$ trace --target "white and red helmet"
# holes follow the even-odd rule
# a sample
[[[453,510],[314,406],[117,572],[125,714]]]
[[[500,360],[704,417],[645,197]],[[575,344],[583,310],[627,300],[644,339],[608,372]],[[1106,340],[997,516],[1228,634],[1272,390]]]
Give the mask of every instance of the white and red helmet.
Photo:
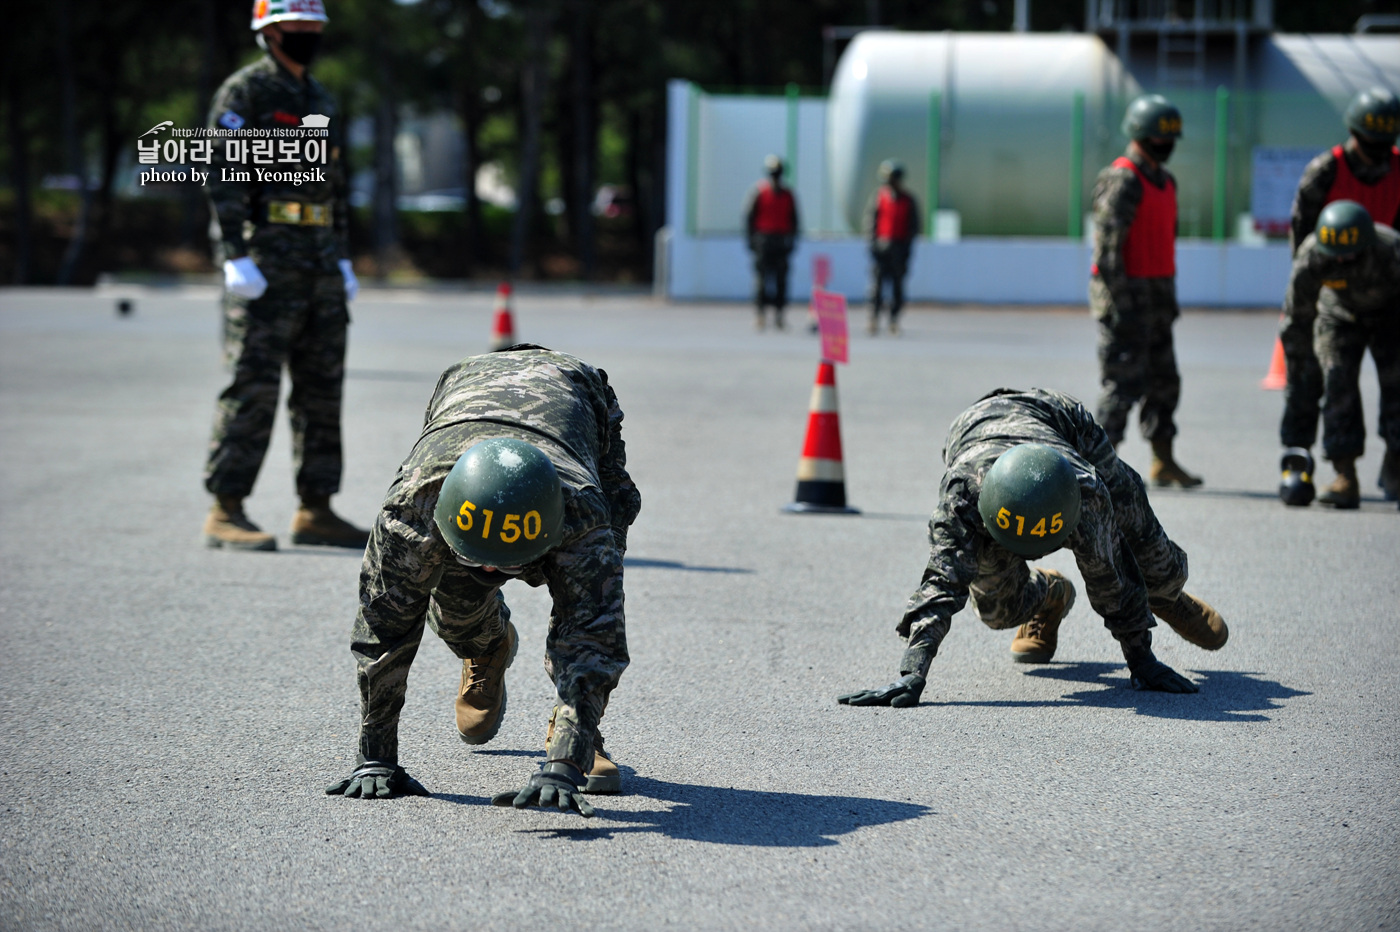
[[[288,21],[312,21],[329,22],[322,0],[254,0],[250,29],[257,31],[272,23]]]

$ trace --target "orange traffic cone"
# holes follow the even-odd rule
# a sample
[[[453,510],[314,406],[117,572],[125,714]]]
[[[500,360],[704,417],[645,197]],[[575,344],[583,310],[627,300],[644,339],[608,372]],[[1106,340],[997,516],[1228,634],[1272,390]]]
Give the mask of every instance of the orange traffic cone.
[[[506,348],[518,342],[516,337],[511,309],[511,301],[512,289],[509,282],[502,282],[498,287],[496,294],[495,313],[492,335],[491,350],[496,351]]]
[[[809,417],[805,441],[797,473],[795,501],[785,506],[784,512],[858,514],[859,510],[848,506],[846,501],[834,364],[827,361],[820,361],[809,405]]]
[[[1285,388],[1287,383],[1287,373],[1285,353],[1280,338],[1276,337],[1274,348],[1268,372],[1263,380],[1261,380],[1260,387],[1265,390],[1281,390]]]

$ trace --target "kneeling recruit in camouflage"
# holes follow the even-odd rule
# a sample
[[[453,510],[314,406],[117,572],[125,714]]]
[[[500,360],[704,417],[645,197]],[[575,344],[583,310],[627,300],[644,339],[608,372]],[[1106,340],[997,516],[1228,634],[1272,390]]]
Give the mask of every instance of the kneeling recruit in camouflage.
[[[455,706],[457,733],[472,746],[495,738],[506,709],[506,675],[519,641],[500,588],[510,579],[548,588],[553,600],[544,663],[558,694],[549,722],[546,761],[519,790],[497,795],[492,802],[522,808],[535,804],[593,815],[583,792],[619,792],[621,780],[596,728],[628,659],[623,612],[623,559],[627,530],[640,510],[640,495],[628,474],[620,426],[623,415],[605,373],[569,355],[523,344],[464,360],[445,371],[429,404],[421,436],[397,472],[373,529],[360,574],[360,604],[351,642],[358,667],[361,719],[357,766],[351,776],[327,788],[327,793],[366,798],[428,793],[399,763],[398,728],[408,673],[427,624],[464,663]]]
[[[1151,649],[1154,614],[1189,642],[1208,650],[1220,649],[1229,637],[1225,623],[1212,607],[1182,590],[1187,578],[1187,554],[1166,536],[1149,505],[1143,479],[1117,457],[1105,431],[1076,399],[1054,391],[997,389],[972,405],[952,423],[943,453],[946,466],[937,507],[930,521],[931,554],[921,584],[911,597],[896,631],[908,639],[895,683],[838,697],[841,704],[907,707],[918,705],[929,669],[953,617],[971,599],[978,618],[993,630],[1020,626],[1011,648],[1015,661],[1049,663],[1056,651],[1058,628],[1076,599],[1073,584],[1055,570],[1028,567],[1026,562],[1065,547],[1073,551],[1092,606],[1121,645],[1134,688],[1182,693],[1199,691],[1196,685],[1156,659]]]

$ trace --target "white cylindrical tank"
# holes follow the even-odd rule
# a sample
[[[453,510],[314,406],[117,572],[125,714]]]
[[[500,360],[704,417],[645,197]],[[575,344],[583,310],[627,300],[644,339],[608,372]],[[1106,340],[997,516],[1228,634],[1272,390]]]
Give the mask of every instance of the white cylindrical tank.
[[[1039,232],[1063,234],[1070,209],[1068,198],[1072,153],[1070,143],[1075,92],[1085,93],[1085,126],[1102,126],[1106,100],[1141,90],[1097,36],[1078,34],[928,33],[866,32],[853,39],[838,65],[831,88],[828,128],[828,155],[835,202],[853,229],[860,230],[866,202],[877,186],[879,162],[892,157],[905,163],[907,183],[927,213],[932,206],[928,191],[932,94],[938,93],[941,136],[940,180],[944,206],[961,211],[963,231],[990,234]],[[976,158],[966,157],[971,146],[976,146]],[[956,148],[959,158],[947,157]]]
[[[1136,45],[1127,65],[1095,34],[909,33],[870,31],[856,36],[838,64],[829,98],[827,146],[833,197],[838,211],[858,231],[883,159],[903,161],[909,186],[929,214],[931,100],[939,94],[940,145],[938,163],[941,206],[958,211],[965,235],[1065,235],[1076,212],[1087,210],[1095,174],[1127,145],[1118,128],[1127,102],[1144,91],[1164,92],[1184,112],[1184,136],[1169,164],[1180,185],[1182,236],[1210,235],[1215,199],[1217,115],[1228,114],[1224,199],[1230,216],[1250,209],[1251,156],[1257,147],[1294,147],[1318,151],[1347,137],[1340,115],[1353,94],[1377,84],[1400,90],[1400,40],[1386,35],[1260,35],[1248,42],[1242,87],[1234,43],[1209,45],[1199,81],[1189,86],[1157,87],[1159,60],[1151,45]],[[1083,124],[1076,151],[1075,94],[1083,94]],[[1223,109],[1216,94],[1219,86],[1231,89]]]

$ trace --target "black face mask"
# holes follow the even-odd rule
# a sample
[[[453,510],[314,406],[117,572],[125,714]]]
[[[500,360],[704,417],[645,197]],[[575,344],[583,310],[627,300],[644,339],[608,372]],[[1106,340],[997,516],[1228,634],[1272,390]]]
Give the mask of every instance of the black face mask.
[[[1382,163],[1388,160],[1393,144],[1388,141],[1378,141],[1364,139],[1358,136],[1356,140],[1358,148],[1363,155],[1373,164]]]
[[[282,32],[279,44],[284,54],[293,61],[303,66],[308,65],[314,58],[318,50],[322,34],[311,32]]]
[[[1159,164],[1165,163],[1170,157],[1174,149],[1175,141],[1170,139],[1160,142],[1149,140],[1139,140],[1139,144],[1148,155]]]

